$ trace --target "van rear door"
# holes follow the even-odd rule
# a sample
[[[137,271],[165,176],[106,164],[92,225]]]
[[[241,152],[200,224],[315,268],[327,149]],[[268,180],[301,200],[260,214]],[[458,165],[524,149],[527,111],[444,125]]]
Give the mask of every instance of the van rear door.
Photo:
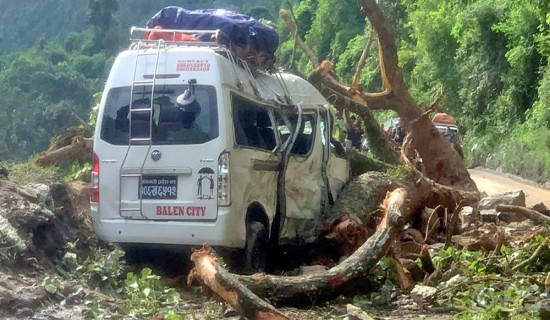
[[[121,217],[134,219],[177,220],[215,220],[217,216],[217,187],[218,157],[220,152],[217,97],[215,87],[207,85],[195,85],[195,94],[198,108],[183,108],[174,102],[187,89],[187,85],[156,85],[153,93],[151,86],[140,86],[112,88],[108,94],[102,121],[101,140],[111,144],[109,158],[121,159],[118,172],[100,172],[105,180],[119,179],[119,188],[111,191],[119,196],[109,197],[114,202],[105,205],[117,208]]]

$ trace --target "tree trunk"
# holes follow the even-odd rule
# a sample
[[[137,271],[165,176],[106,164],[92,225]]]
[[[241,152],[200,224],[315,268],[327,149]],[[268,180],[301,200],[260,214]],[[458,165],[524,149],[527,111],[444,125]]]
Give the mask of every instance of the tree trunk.
[[[371,153],[378,159],[383,162],[390,164],[398,164],[399,154],[388,138],[375,118],[370,109],[347,97],[347,91],[342,91],[342,88],[333,85],[332,81],[326,81],[326,77],[332,71],[332,64],[326,63],[312,71],[308,77],[308,81],[321,92],[326,99],[340,110],[347,109],[359,115],[363,121]]]
[[[538,224],[546,224],[550,223],[550,217],[543,214],[537,211],[529,209],[524,207],[512,205],[502,205],[502,204],[497,206],[496,210],[499,212],[508,212],[519,213],[529,219]]]
[[[380,70],[385,91],[376,93],[366,93],[361,91],[355,83],[348,87],[337,80],[331,72],[332,64],[325,61],[319,65],[316,58],[305,43],[297,38],[298,44],[306,53],[316,68],[308,80],[321,89],[320,83],[329,90],[324,92],[334,98],[330,102],[337,100],[346,101],[345,107],[362,116],[369,124],[373,117],[367,113],[362,113],[361,110],[368,109],[372,110],[383,109],[390,109],[396,111],[402,119],[408,132],[412,133],[411,146],[416,149],[422,160],[427,177],[435,182],[449,186],[454,186],[463,190],[477,192],[476,185],[470,177],[462,160],[458,154],[437,130],[425,112],[415,103],[406,86],[401,69],[398,63],[397,47],[393,30],[389,20],[382,13],[375,0],[360,0],[363,9],[374,30],[378,36]],[[281,14],[289,29],[295,28],[291,19],[287,19]],[[367,134],[372,135],[377,133],[367,127]],[[384,152],[390,155],[394,152],[387,152],[388,146]],[[355,103],[347,103],[350,99]],[[371,145],[378,146],[377,142]],[[377,141],[376,137],[371,139]],[[371,124],[370,128],[375,128]]]
[[[352,148],[346,150],[347,155],[350,163],[352,177],[356,177],[365,173],[374,171],[377,172],[386,172],[390,168],[395,167],[390,165],[386,162],[384,162],[368,157],[357,150]]]
[[[345,260],[329,270],[313,274],[298,276],[277,276],[262,274],[258,274],[250,276],[240,276],[228,273],[219,265],[215,256],[207,253],[199,253],[200,259],[195,258],[196,267],[192,271],[192,278],[201,279],[203,284],[235,308],[240,314],[250,316],[258,310],[259,302],[248,306],[249,301],[257,299],[248,298],[238,299],[249,296],[248,289],[261,298],[266,298],[272,303],[278,305],[310,305],[311,303],[331,299],[343,293],[348,293],[368,285],[370,270],[390,249],[401,232],[404,225],[419,208],[424,198],[418,193],[410,194],[405,188],[398,188],[387,195],[384,201],[384,216],[376,231],[364,244]]]
[[[194,269],[190,273],[188,279],[189,284],[196,280],[200,282],[219,298],[227,303],[240,314],[250,319],[267,320],[280,320],[290,319],[272,306],[258,297],[238,281],[236,277],[225,270],[218,262],[218,260],[206,244],[201,250],[196,251],[192,254],[191,259],[195,265]]]
[[[413,100],[404,81],[401,69],[398,65],[397,47],[392,27],[388,19],[384,15],[374,0],[359,0],[366,15],[379,36],[379,47],[380,63],[384,85],[387,91],[391,92],[393,99],[391,106],[386,105],[397,112],[411,133],[412,141],[412,147],[416,149],[422,158],[426,173],[429,178],[445,185],[454,185],[464,190],[477,191],[476,185],[470,177],[461,158],[445,140],[435,127],[427,115],[423,117],[423,111]],[[377,106],[367,104],[372,108]]]

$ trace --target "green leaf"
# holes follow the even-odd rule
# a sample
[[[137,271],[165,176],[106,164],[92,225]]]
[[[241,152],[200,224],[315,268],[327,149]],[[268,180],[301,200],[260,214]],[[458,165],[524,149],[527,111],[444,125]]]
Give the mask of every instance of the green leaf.
[[[167,320],[181,320],[182,318],[182,316],[171,312],[167,314],[164,314],[164,318]]]
[[[51,294],[55,294],[57,291],[57,287],[55,285],[51,284],[48,284],[44,286],[45,290],[49,293]]]
[[[141,270],[141,276],[144,278],[150,276],[152,274],[152,270],[151,269],[146,267]]]
[[[151,291],[151,290],[150,288],[146,288],[142,291],[144,296],[147,297],[148,297]]]

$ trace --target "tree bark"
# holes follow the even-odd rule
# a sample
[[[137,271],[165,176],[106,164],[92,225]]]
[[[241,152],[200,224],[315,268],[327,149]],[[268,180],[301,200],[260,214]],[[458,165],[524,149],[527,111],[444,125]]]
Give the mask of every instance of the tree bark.
[[[250,319],[267,320],[283,320],[290,319],[266,302],[258,297],[238,281],[235,275],[228,273],[218,262],[218,260],[206,244],[202,249],[195,251],[190,258],[194,262],[195,266],[190,273],[188,279],[189,284],[196,280],[200,282],[207,288],[217,295],[217,297],[226,302],[240,314]]]

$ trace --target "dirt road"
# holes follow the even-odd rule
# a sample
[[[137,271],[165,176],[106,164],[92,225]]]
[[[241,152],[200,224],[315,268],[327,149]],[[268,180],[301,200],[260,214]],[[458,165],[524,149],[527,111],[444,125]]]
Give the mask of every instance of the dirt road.
[[[505,174],[500,173],[484,168],[477,168],[468,170],[472,178],[475,182],[480,192],[485,192],[489,195],[501,193],[517,189],[522,189],[526,195],[526,205],[529,207],[537,203],[544,202],[545,206],[550,206],[550,191],[536,186],[534,183],[531,183],[520,178]]]

